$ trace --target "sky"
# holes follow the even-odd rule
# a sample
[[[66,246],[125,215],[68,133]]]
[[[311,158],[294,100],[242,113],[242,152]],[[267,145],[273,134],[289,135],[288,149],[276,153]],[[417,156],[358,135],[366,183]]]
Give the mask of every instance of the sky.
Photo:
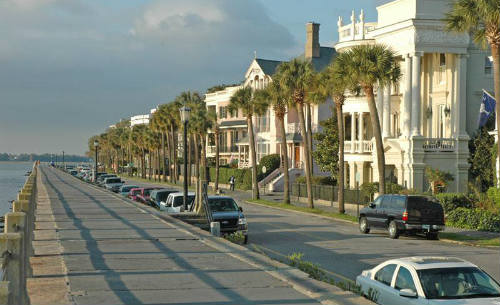
[[[87,140],[121,119],[148,112],[157,105],[171,101],[183,90],[204,91],[213,85],[239,83],[256,52],[259,58],[285,60],[303,53],[305,39],[305,24],[311,21],[320,23],[320,44],[331,47],[337,39],[337,19],[340,14],[347,22],[353,8],[358,16],[363,7],[367,21],[376,21],[376,6],[389,1],[378,0],[134,0],[0,0],[0,131],[0,152],[17,153],[60,153],[83,154],[88,150]]]

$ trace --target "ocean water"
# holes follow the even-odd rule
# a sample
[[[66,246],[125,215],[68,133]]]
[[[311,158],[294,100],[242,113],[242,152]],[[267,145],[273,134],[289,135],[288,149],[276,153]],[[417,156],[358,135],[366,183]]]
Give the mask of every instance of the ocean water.
[[[17,199],[17,194],[24,184],[27,177],[25,176],[26,172],[32,169],[33,162],[0,162],[0,216],[2,216],[6,213],[10,212],[11,206],[9,201]]]

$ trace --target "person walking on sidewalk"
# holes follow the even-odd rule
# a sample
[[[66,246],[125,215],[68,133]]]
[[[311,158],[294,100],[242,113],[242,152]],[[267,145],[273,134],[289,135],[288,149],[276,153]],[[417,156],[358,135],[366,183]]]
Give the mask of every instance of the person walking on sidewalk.
[[[229,178],[230,190],[233,191],[235,190],[235,178],[233,175]]]

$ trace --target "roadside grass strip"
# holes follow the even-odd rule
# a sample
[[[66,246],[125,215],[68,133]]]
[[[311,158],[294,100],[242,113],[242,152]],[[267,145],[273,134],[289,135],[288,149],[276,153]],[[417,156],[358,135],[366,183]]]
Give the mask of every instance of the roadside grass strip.
[[[439,235],[440,239],[466,243],[467,244],[478,246],[499,247],[500,247],[500,238],[493,238],[477,237],[469,236],[464,234],[460,234],[448,232],[440,232]]]
[[[319,215],[335,219],[339,219],[352,222],[357,224],[357,217],[346,214],[335,213],[333,212],[329,212],[319,209],[314,209],[305,207],[297,206],[291,204],[279,203],[261,199],[256,200],[247,200],[251,203],[254,203],[284,209]]]

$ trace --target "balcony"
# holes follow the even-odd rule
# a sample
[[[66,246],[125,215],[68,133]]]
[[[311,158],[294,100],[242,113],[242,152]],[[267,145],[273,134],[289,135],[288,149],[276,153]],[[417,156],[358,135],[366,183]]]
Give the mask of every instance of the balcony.
[[[238,151],[238,146],[234,145],[235,146],[223,146],[219,147],[219,152],[220,154],[227,153],[237,153]],[[216,146],[207,146],[207,153],[210,154],[215,154],[216,152]]]
[[[344,151],[347,153],[372,153],[374,145],[372,140],[364,140],[362,141],[344,141]]]
[[[301,132],[301,128],[299,123],[289,123],[288,125],[287,123],[287,128],[286,132],[291,134],[296,133],[300,134]],[[312,133],[313,132],[317,132],[318,130],[318,125],[316,124],[311,124]]]
[[[455,152],[456,150],[456,140],[452,138],[426,138],[425,140],[424,138],[422,145],[422,149],[426,152]]]

